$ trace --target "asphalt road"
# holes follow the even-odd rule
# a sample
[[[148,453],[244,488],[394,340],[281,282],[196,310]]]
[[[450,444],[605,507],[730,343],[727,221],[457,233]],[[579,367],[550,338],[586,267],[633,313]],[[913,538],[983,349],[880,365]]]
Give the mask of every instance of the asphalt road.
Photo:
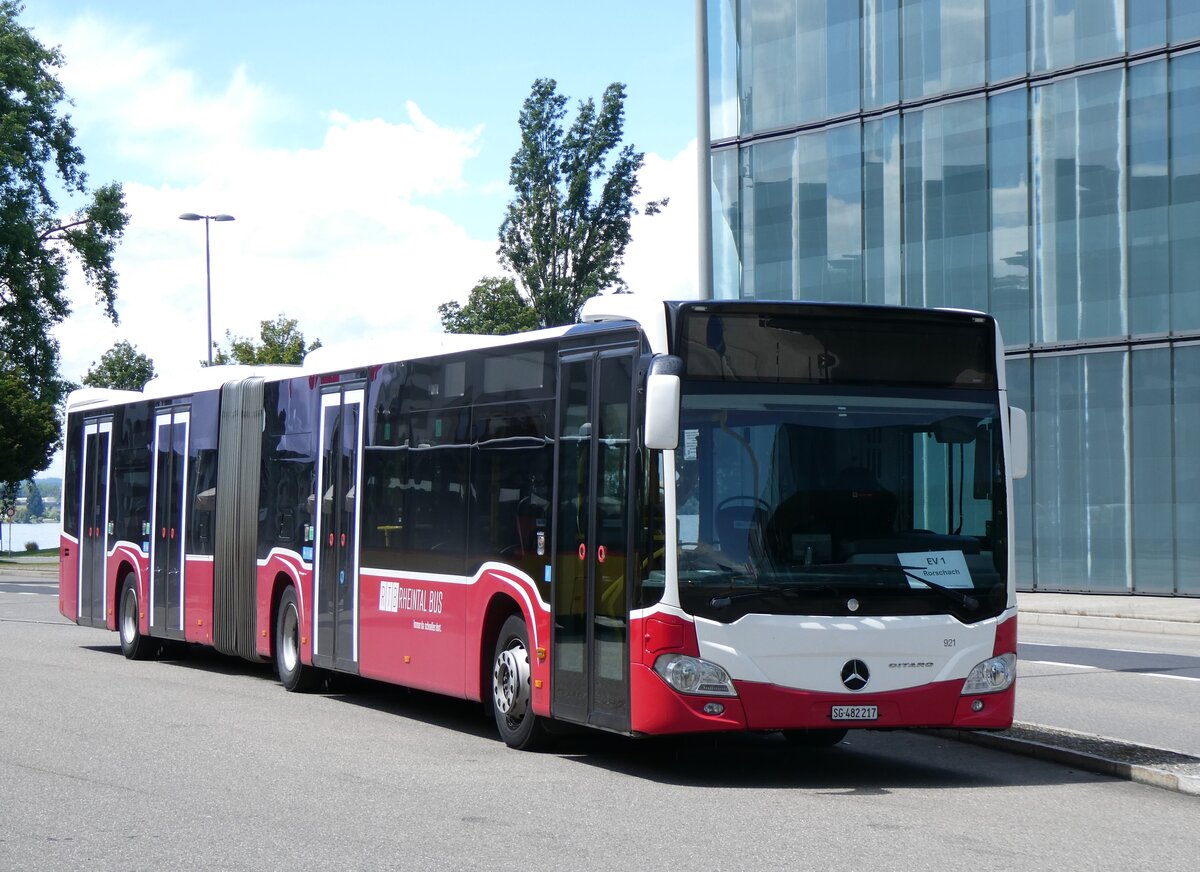
[[[1197,727],[1197,714],[1200,710],[1200,649],[1197,638],[1109,630],[1101,631],[1029,625],[1020,629],[1017,720],[1080,731],[1200,756],[1200,731]]]
[[[775,736],[633,741],[599,735],[567,738],[552,753],[526,754],[505,749],[479,706],[362,681],[346,681],[334,693],[290,695],[278,687],[270,668],[202,651],[183,661],[128,662],[120,654],[115,634],[71,625],[57,615],[54,586],[6,585],[0,589],[0,869],[383,868],[414,869],[953,869],[1000,866],[1019,869],[1194,869],[1199,799],[925,735],[866,732],[825,753],[799,754]]]

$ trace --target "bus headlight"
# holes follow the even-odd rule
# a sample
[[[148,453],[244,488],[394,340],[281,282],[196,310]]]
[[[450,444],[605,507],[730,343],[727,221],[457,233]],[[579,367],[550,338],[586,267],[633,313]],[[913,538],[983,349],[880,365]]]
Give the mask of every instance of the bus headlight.
[[[736,696],[736,692],[726,671],[718,665],[701,659],[679,654],[664,654],[657,659],[654,666],[656,673],[675,690],[685,694],[702,695]]]
[[[1008,689],[1014,682],[1016,675],[1016,654],[1010,653],[990,658],[978,664],[972,669],[964,683],[961,695],[975,695],[1001,692]]]

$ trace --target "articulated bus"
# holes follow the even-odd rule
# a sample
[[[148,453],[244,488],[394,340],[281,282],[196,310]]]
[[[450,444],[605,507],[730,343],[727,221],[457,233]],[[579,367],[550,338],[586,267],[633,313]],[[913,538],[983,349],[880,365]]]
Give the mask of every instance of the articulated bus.
[[[155,657],[197,643],[252,660],[271,660],[287,690],[312,689],[333,671],[484,702],[508,746],[534,748],[559,724],[585,725],[629,735],[778,730],[800,745],[836,744],[852,728],[946,727],[1002,730],[1013,720],[1016,620],[1011,483],[1025,473],[1028,440],[1024,413],[1007,405],[1001,341],[993,318],[974,312],[791,302],[658,302],[626,294],[589,300],[579,325],[504,337],[431,336],[427,347],[319,349],[300,367],[214,367],[183,380],[158,378],[140,392],[77,390],[68,401],[59,610],[75,623],[117,631],[127,658]]]

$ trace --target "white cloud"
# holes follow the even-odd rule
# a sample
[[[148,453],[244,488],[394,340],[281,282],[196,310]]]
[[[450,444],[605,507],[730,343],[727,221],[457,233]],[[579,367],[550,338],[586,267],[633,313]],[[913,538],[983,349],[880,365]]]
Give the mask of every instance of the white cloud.
[[[131,221],[117,254],[119,327],[107,323],[78,272],[71,281],[74,314],[54,331],[61,342],[63,376],[77,381],[113,342],[127,339],[152,358],[160,374],[194,367],[206,354],[204,225],[177,220],[182,212],[231,213],[237,221],[210,224],[213,337],[222,342],[226,331],[257,337],[259,322],[282,313],[297,319],[306,336],[328,344],[440,330],[436,305],[452,298],[462,301],[480,276],[499,274],[495,238],[477,239],[437,208],[439,195],[486,197],[490,190],[470,190],[463,170],[481,151],[483,126],[461,129],[443,126],[410,100],[403,120],[357,119],[331,108],[321,117],[326,128],[319,141],[292,148],[265,145],[289,101],[252,82],[244,69],[234,69],[225,85],[211,90],[174,59],[173,47],[151,43],[144,32],[114,29],[88,16],[57,34],[38,28],[39,38],[62,45],[67,62],[60,77],[75,102],[73,117],[82,137],[104,140],[121,160],[136,159],[135,176],[123,179]],[[623,273],[632,291],[664,298],[693,297],[696,292],[696,142],[672,158],[648,154],[640,178],[644,201],[671,197],[662,215],[635,217]]]
[[[326,133],[316,146],[286,149],[263,146],[278,101],[235,69],[225,89],[206,93],[191,72],[175,65],[169,48],[147,44],[143,34],[117,31],[90,17],[70,26],[61,39],[68,62],[61,77],[76,103],[74,117],[81,132],[105,132],[119,155],[138,157],[142,172],[124,181],[131,221],[118,254],[120,327],[109,326],[92,302],[92,293],[77,277],[72,286],[75,314],[56,331],[62,343],[64,375],[75,380],[117,339],[128,339],[151,356],[160,372],[191,366],[206,355],[204,226],[177,220],[182,212],[233,213],[236,222],[210,224],[213,332],[219,341],[227,328],[240,335],[257,335],[259,322],[282,313],[298,319],[306,336],[334,342],[401,329],[437,329],[436,304],[463,296],[480,276],[497,272],[494,239],[473,239],[451,219],[419,199],[464,189],[464,165],[478,154],[482,125],[465,131],[442,126],[409,101],[405,120],[355,119],[335,110],[325,114]]]
[[[669,197],[669,204],[661,213],[651,216],[640,214],[633,219],[631,226],[632,240],[627,250],[622,275],[631,291],[650,295],[663,299],[691,299],[698,295],[698,253],[699,249],[697,144],[695,140],[674,157],[667,158],[648,153],[638,179],[642,193],[638,204],[641,209],[647,201]]]

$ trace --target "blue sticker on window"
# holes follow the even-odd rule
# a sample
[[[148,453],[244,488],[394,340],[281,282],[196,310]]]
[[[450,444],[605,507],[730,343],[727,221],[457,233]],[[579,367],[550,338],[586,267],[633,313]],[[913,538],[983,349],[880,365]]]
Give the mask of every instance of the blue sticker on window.
[[[547,564],[544,568],[544,581],[547,583],[551,583],[551,566]]]
[[[302,559],[306,562],[311,562],[313,557],[313,550],[312,546],[304,546],[302,549]]]

